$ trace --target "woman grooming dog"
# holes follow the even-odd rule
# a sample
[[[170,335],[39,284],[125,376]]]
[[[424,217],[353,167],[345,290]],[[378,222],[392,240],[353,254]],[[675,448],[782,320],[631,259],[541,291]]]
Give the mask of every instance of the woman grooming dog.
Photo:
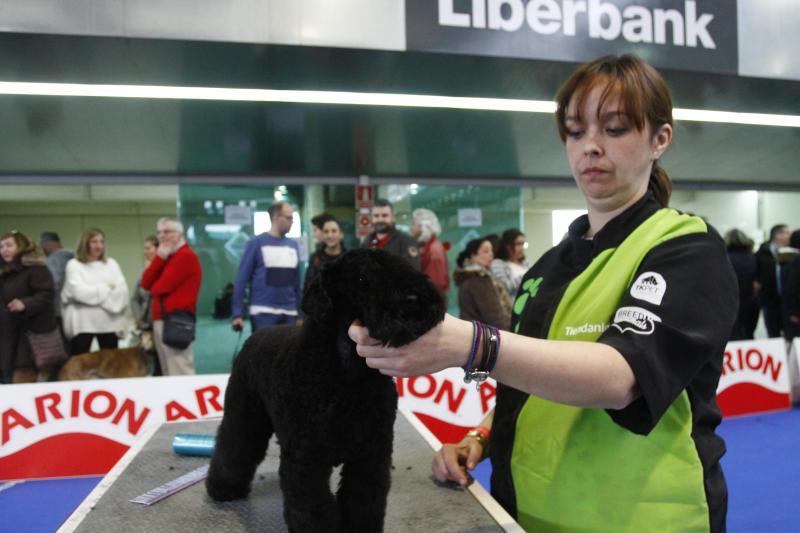
[[[492,494],[528,531],[725,531],[727,490],[719,461],[726,447],[714,430],[722,418],[715,400],[724,349],[736,313],[736,281],[720,236],[701,219],[667,208],[672,183],[658,162],[673,138],[672,103],[668,88],[657,71],[636,56],[603,57],[580,66],[558,90],[556,120],[572,173],[589,211],[570,225],[568,237],[548,252],[525,274],[514,307],[511,333],[493,331],[448,315],[440,325],[407,346],[389,348],[372,339],[367,328],[353,324],[349,333],[369,366],[392,376],[412,376],[462,366],[467,380],[480,382],[490,374],[499,382],[495,411],[458,444],[445,444],[433,460],[434,477],[467,485],[469,471],[487,452],[492,461]]]

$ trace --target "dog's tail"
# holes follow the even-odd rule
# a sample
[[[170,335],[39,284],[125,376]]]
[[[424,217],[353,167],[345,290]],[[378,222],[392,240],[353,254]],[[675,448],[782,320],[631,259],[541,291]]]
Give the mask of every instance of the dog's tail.
[[[255,365],[259,355],[255,342],[248,341],[234,361],[225,396],[224,416],[218,430],[214,453],[212,458],[206,483],[208,494],[216,500],[227,501],[246,497],[249,493],[252,480],[258,465],[264,458],[270,438],[273,432],[273,425],[262,400],[259,396],[252,378],[257,374]]]

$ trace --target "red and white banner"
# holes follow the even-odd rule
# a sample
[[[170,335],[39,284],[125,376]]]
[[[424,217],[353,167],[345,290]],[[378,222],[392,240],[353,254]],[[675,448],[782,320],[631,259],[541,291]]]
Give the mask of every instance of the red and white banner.
[[[221,416],[228,374],[60,382],[2,386],[0,390],[0,480],[61,477],[106,474],[146,428],[168,421],[189,420]],[[724,416],[729,416],[790,408],[789,368],[784,341],[780,339],[729,342],[724,355],[722,375],[718,389],[718,400]],[[463,383],[463,371],[456,368],[434,374],[396,380],[400,408],[414,412],[441,442],[458,442],[468,429],[479,424],[495,404],[496,385],[492,380],[485,382],[479,387]],[[793,349],[796,353],[800,345],[796,340]]]
[[[479,390],[474,383],[467,384],[463,382],[464,371],[457,368],[450,368],[435,374],[396,379],[400,407],[414,413],[442,443],[459,442],[468,430],[480,424],[485,416],[495,406],[496,385],[492,379],[482,383]]]
[[[789,373],[786,351],[786,342],[781,338],[759,340],[729,342],[724,353],[721,379],[717,391],[717,400],[724,417],[785,409],[791,408]]]
[[[0,388],[0,480],[61,477],[106,474],[146,428],[168,421],[187,420],[221,416],[228,374],[118,379],[5,385]]]
[[[795,404],[800,404],[800,336],[793,339],[788,357],[789,373],[789,379],[792,403]]]
[[[228,374],[79,381],[10,385],[0,387],[0,480],[67,477],[106,474],[146,428],[169,421],[190,420],[221,416]],[[463,370],[450,369],[437,374],[396,380],[400,407],[416,413],[429,429],[443,442],[459,441],[468,429],[478,424],[494,405],[495,388],[493,383],[484,383],[479,391],[463,382]]]

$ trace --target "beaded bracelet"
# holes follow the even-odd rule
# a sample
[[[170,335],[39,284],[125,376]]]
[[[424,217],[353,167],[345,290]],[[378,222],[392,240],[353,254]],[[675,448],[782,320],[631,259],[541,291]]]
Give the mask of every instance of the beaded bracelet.
[[[482,329],[477,321],[472,321],[473,327],[473,337],[471,350],[467,362],[463,368],[466,372],[473,367],[474,360],[479,347],[482,333]]]
[[[479,321],[473,321],[473,338],[472,349],[467,363],[464,368],[465,372],[464,379],[464,383],[476,382],[476,388],[480,390],[480,384],[488,378],[491,371],[495,367],[499,353],[500,335],[498,328],[483,324]],[[482,348],[480,356],[480,361],[476,363],[476,359],[478,347]]]

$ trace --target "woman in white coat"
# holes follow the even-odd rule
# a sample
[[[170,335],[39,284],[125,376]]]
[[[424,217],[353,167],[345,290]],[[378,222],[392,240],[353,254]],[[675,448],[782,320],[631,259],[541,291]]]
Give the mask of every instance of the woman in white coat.
[[[105,256],[105,235],[101,230],[93,228],[83,232],[76,250],[76,257],[67,262],[64,287],[61,294],[63,309],[64,333],[70,341],[70,354],[76,355],[88,352],[95,337],[97,337],[100,348],[118,348],[118,335],[124,332],[126,324],[125,312],[129,299],[129,294],[125,279],[117,262],[112,258]]]

